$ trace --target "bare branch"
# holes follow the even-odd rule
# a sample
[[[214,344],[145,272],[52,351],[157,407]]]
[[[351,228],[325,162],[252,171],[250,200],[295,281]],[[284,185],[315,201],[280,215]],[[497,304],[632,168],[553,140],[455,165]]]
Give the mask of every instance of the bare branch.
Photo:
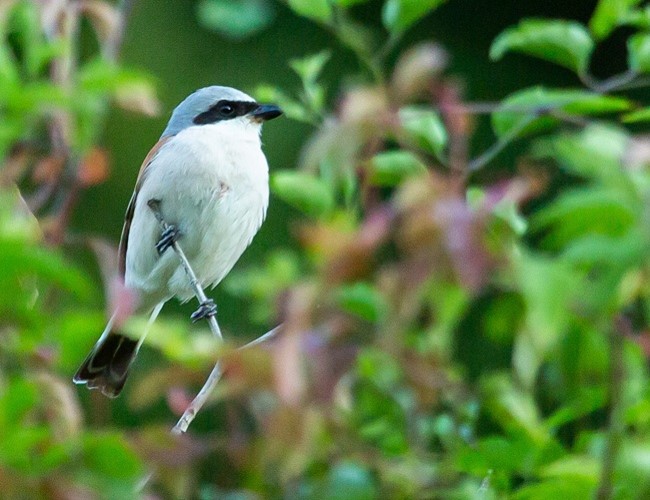
[[[185,411],[177,423],[172,429],[172,434],[179,435],[185,433],[196,415],[204,405],[215,388],[222,376],[221,364],[218,360],[206,381],[196,396]],[[252,341],[240,347],[238,350],[242,350],[256,346],[275,337],[281,331],[282,323],[271,330]]]

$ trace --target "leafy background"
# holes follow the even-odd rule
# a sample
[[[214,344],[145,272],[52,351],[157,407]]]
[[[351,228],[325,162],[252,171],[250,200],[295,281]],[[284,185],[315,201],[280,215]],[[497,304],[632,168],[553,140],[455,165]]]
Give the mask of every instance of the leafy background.
[[[650,69],[650,9],[638,0],[601,0],[597,2],[483,2],[400,0],[81,1],[0,1],[0,419],[0,498],[558,498],[647,498],[650,494],[648,360],[650,201],[647,89]],[[107,308],[122,296],[114,287],[115,247],[138,165],[160,133],[173,106],[195,88],[215,83],[234,86],[283,106],[287,117],[270,123],[263,132],[273,195],[268,220],[235,270],[214,294],[228,344],[219,347],[205,327],[187,321],[193,306],[169,305],[149,336],[122,396],[114,401],[72,385],[70,378],[103,327]],[[168,433],[219,356],[227,370],[213,397],[181,438]],[[276,339],[254,349],[235,349],[281,322],[285,325]],[[127,330],[137,335],[147,319],[131,318]]]

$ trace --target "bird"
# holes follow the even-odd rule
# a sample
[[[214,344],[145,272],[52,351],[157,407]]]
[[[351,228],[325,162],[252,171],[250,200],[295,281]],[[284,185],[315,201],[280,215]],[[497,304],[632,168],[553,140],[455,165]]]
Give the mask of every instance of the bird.
[[[124,286],[138,301],[129,307],[137,313],[150,314],[150,323],[155,320],[165,302],[175,297],[183,303],[193,297],[193,288],[175,252],[167,250],[177,241],[185,254],[202,288],[214,287],[226,276],[249,245],[265,219],[269,200],[269,177],[267,160],[262,150],[261,135],[262,123],[282,115],[282,110],[275,104],[261,104],[243,92],[230,87],[210,86],[194,91],[175,108],[160,138],[144,159],[126,213],[118,251],[118,272]],[[146,332],[137,340],[120,332],[118,304],[104,331],[73,377],[74,383],[97,389],[110,398],[117,397],[123,389],[130,368],[143,342]],[[193,322],[216,314],[215,303],[209,299],[192,316]],[[160,218],[167,224],[162,232]]]

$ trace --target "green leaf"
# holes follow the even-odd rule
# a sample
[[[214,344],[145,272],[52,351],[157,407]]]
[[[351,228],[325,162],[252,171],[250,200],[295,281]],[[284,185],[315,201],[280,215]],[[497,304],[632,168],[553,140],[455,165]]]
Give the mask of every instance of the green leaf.
[[[96,472],[109,477],[120,480],[137,479],[143,472],[142,464],[137,456],[122,436],[116,434],[100,433],[85,436],[84,443],[84,447],[85,465]]]
[[[384,25],[390,32],[399,33],[405,31],[413,24],[426,15],[432,12],[442,4],[446,0],[387,0],[384,4],[382,10],[382,20]]]
[[[616,466],[617,475],[616,488],[621,493],[615,496],[621,499],[646,498],[649,486],[650,464],[647,459],[650,455],[650,447],[647,440],[643,439],[638,440],[631,436],[622,439],[621,446]],[[647,399],[647,393],[643,395]]]
[[[18,39],[20,41],[23,63],[26,73],[30,77],[36,77],[40,68],[39,59],[36,54],[41,43],[40,31],[39,14],[37,7],[33,2],[27,2],[23,1],[17,3],[12,12],[9,29],[15,32]]]
[[[7,383],[0,396],[1,409],[0,426],[0,430],[7,427],[17,427],[22,426],[24,417],[35,407],[39,400],[38,386],[33,382],[23,379],[14,379]]]
[[[291,97],[278,88],[270,85],[259,85],[255,90],[254,94],[259,102],[268,102],[273,103],[281,107],[286,117],[300,122],[313,123],[313,118],[309,110],[301,103]]]
[[[287,287],[295,281],[299,275],[298,257],[292,252],[285,250],[276,250],[268,255],[265,259],[264,265],[251,266],[243,270],[233,270],[224,281],[225,288],[234,295],[242,297],[251,297],[257,299],[265,298],[273,299],[277,292]]]
[[[521,214],[518,207],[518,203],[515,200],[505,197],[496,203],[491,211],[494,216],[506,223],[511,231],[520,236],[526,232],[528,225],[527,221]],[[487,195],[484,189],[476,186],[467,187],[466,194],[467,204],[475,211],[481,210],[485,207]]]
[[[557,479],[553,478],[548,480],[531,484],[527,484],[516,490],[509,498],[512,500],[546,500],[562,498],[568,499],[589,498],[593,498],[597,487],[593,485],[591,481],[587,481],[581,478],[576,478],[569,482],[566,478]]]
[[[19,94],[13,96],[9,104],[13,110],[19,113],[27,114],[28,113],[35,116],[43,115],[59,106],[63,106],[68,105],[71,101],[63,89],[43,80],[40,80],[24,84]]]
[[[289,7],[297,14],[318,22],[328,23],[331,19],[332,15],[332,8],[328,0],[287,0]]]
[[[343,7],[351,7],[351,6],[364,3],[367,3],[371,0],[332,0],[332,3],[339,5]]]
[[[319,178],[303,172],[291,171],[278,171],[271,177],[271,185],[273,192],[285,202],[312,217],[319,217],[331,212],[334,206],[334,198],[332,193],[326,183]]]
[[[563,263],[526,253],[522,253],[516,262],[516,279],[525,302],[525,334],[516,336],[513,357],[513,363],[519,378],[526,387],[532,388],[540,367],[566,330],[569,319],[568,308],[578,277]]]
[[[0,191],[0,240],[4,239],[16,242],[20,241],[26,243],[38,243],[42,237],[41,229],[38,221],[29,208],[26,202],[23,198],[17,186],[3,187]]]
[[[407,389],[402,387],[399,383],[403,376],[403,371],[398,361],[389,355],[374,348],[361,350],[358,357],[359,371],[359,377],[354,384],[352,391],[354,406],[349,414],[350,421],[357,430],[359,437],[379,448],[387,455],[402,455],[408,450],[406,413],[412,404],[412,398]]]
[[[261,31],[267,27],[274,21],[275,13],[272,2],[265,0],[202,0],[197,6],[197,13],[199,21],[206,27],[230,39],[239,40],[249,37]]]
[[[406,133],[408,142],[409,141],[418,147],[442,160],[444,150],[448,139],[446,130],[438,114],[429,108],[422,106],[409,106],[400,109],[399,116],[402,128]]]
[[[0,278],[0,283],[12,276],[22,278],[35,275],[76,294],[80,297],[88,297],[91,292],[92,288],[86,276],[76,269],[67,264],[59,255],[43,248],[26,246],[18,242],[4,241],[0,238],[0,269],[11,270],[8,276],[6,272]]]
[[[155,94],[155,86],[152,78],[141,72],[127,69],[120,67],[114,63],[101,58],[96,58],[88,61],[81,67],[77,75],[79,82],[78,89],[74,96],[73,107],[77,115],[76,129],[73,136],[75,146],[82,151],[88,148],[97,140],[97,135],[101,120],[104,115],[109,98],[113,98],[122,108],[143,113],[152,116],[158,113],[160,106]]]
[[[0,100],[4,100],[9,91],[19,92],[20,77],[15,58],[9,46],[4,41],[0,40],[0,85]]]
[[[230,272],[223,283],[226,290],[233,295],[247,298],[251,306],[251,318],[255,323],[264,324],[270,323],[276,313],[277,297],[285,290],[295,283],[300,275],[299,259],[294,253],[287,250],[277,250],[270,253],[265,259],[263,265],[253,265],[240,270],[236,269]]]
[[[622,121],[626,123],[646,122],[650,121],[650,107],[645,107],[647,108],[640,109],[624,115],[623,114]]]
[[[467,312],[468,305],[471,301],[469,291],[461,285],[450,282],[436,282],[435,286],[432,286],[428,294],[431,310],[437,320],[430,325],[429,333],[423,338],[419,334],[417,339],[421,342],[420,352],[434,352],[436,356],[441,352],[448,352],[449,346],[454,342],[457,325],[461,322],[463,317]]]
[[[637,33],[629,38],[627,43],[628,49],[628,64],[630,69],[639,73],[646,73],[650,72],[650,34],[646,33]]]
[[[646,5],[646,7],[642,9],[638,9],[628,12],[625,18],[621,24],[623,24],[635,27],[641,30],[646,30],[650,29],[650,7]]]
[[[491,414],[495,422],[502,426],[505,430],[514,435],[519,435],[523,434],[533,441],[537,446],[542,446],[551,440],[550,433],[541,420],[540,414],[534,399],[531,394],[527,393],[515,386],[510,378],[504,374],[493,374],[483,380],[481,386],[487,411]]]
[[[562,255],[566,261],[582,265],[601,266],[601,270],[605,266],[628,266],[641,265],[648,250],[647,244],[641,234],[631,231],[622,237],[611,237],[598,234],[585,236],[568,244]]]
[[[461,469],[475,475],[486,475],[492,470],[507,471],[505,472],[525,471],[526,462],[530,463],[531,454],[535,452],[529,440],[523,439],[510,439],[500,436],[488,436],[474,444],[461,449],[458,454],[457,461]]]
[[[78,75],[79,81],[83,90],[90,92],[102,94],[102,93],[113,92],[120,89],[120,87],[132,85],[147,85],[153,88],[155,83],[149,75],[140,71],[121,67],[114,63],[101,58],[96,58],[86,62],[80,69]]]
[[[390,393],[398,386],[403,377],[403,368],[395,358],[390,354],[376,347],[366,347],[359,351],[356,361],[356,368],[358,377],[372,382],[372,384],[378,387],[383,391]]]
[[[639,4],[643,0],[600,0],[589,23],[591,31],[597,39],[603,39],[609,35],[613,29],[625,21],[633,7]]]
[[[512,200],[504,199],[495,206],[493,212],[494,215],[507,223],[508,227],[518,236],[523,236],[528,228],[528,223],[526,219],[519,210],[518,203]]]
[[[509,28],[498,36],[494,41],[490,49],[490,57],[494,60],[500,60],[507,51],[517,51],[543,59],[570,69],[579,74],[584,74],[587,70],[594,43],[588,32],[582,24],[571,21],[555,20],[527,19],[521,21],[518,26]]]
[[[540,141],[532,151],[538,157],[545,157],[552,156],[567,170],[572,173],[584,177],[597,180],[614,185],[620,185],[627,179],[622,166],[623,157],[629,146],[630,139],[627,133],[619,128],[608,125],[594,124],[587,127],[578,133],[554,136],[549,140]]]
[[[71,372],[76,369],[83,358],[96,341],[98,336],[105,326],[106,319],[103,311],[92,312],[75,307],[75,308],[64,312],[58,317],[56,322],[58,354],[57,361],[57,366],[65,372]]]
[[[579,393],[566,403],[566,404],[555,411],[546,419],[546,424],[553,429],[557,429],[560,427],[585,416],[595,411],[604,407],[607,403],[607,395],[605,389],[601,387],[595,388],[581,388]]]
[[[624,111],[631,107],[631,103],[625,98],[602,95],[583,90],[571,89],[552,89],[536,86],[516,92],[503,100],[498,110],[493,113],[491,117],[493,130],[497,136],[503,137],[515,132],[522,136],[552,129],[560,123],[558,119],[548,114],[552,111],[559,111],[571,115],[596,115]]]
[[[37,465],[37,460],[47,446],[51,438],[51,431],[47,427],[40,425],[31,425],[29,426],[19,426],[12,430],[0,443],[0,463],[4,465],[4,468],[9,467],[23,474],[33,473]]]
[[[300,77],[303,81],[314,82],[318,79],[325,65],[330,59],[332,54],[330,50],[325,50],[312,55],[297,59],[293,59],[289,61],[289,65]]]
[[[398,150],[379,153],[370,160],[369,165],[370,182],[376,185],[383,186],[395,186],[407,178],[416,175],[426,172],[426,167],[414,154],[407,151]]]
[[[624,235],[631,227],[637,219],[639,208],[622,198],[619,191],[605,188],[567,190],[547,207],[541,210],[531,218],[531,231],[544,231],[545,235],[543,242],[545,246],[552,248],[561,248],[569,242],[588,235],[603,235],[611,237],[619,237]]]
[[[141,316],[135,316],[128,319],[122,328],[124,334],[136,339],[147,329],[152,334],[147,336],[146,342],[148,346],[154,347],[164,354],[167,358],[175,362],[179,362],[186,366],[200,367],[204,366],[217,356],[219,345],[214,342],[214,338],[208,331],[198,332],[189,335],[187,324],[181,321],[170,320],[157,322],[149,327],[147,323],[147,319]]]
[[[380,322],[386,315],[388,306],[382,295],[371,284],[358,282],[356,284],[340,286],[336,294],[336,299],[340,307],[346,311],[370,322]]]
[[[329,60],[331,56],[331,52],[327,49],[316,54],[298,59],[294,59],[289,62],[290,66],[302,80],[303,91],[300,96],[301,100],[305,106],[305,115],[313,122],[319,122],[324,110],[325,102],[325,87],[317,81],[325,65]]]

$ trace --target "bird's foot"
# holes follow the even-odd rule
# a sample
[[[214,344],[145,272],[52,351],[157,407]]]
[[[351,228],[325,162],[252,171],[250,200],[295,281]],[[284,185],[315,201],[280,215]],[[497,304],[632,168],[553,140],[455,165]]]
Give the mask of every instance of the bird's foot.
[[[216,305],[212,299],[207,299],[206,301],[201,303],[199,307],[190,317],[193,323],[194,323],[202,319],[208,318],[216,315],[217,309]]]
[[[175,243],[180,235],[180,231],[173,225],[169,225],[162,233],[160,238],[155,246],[157,251],[160,256],[169,248]]]

